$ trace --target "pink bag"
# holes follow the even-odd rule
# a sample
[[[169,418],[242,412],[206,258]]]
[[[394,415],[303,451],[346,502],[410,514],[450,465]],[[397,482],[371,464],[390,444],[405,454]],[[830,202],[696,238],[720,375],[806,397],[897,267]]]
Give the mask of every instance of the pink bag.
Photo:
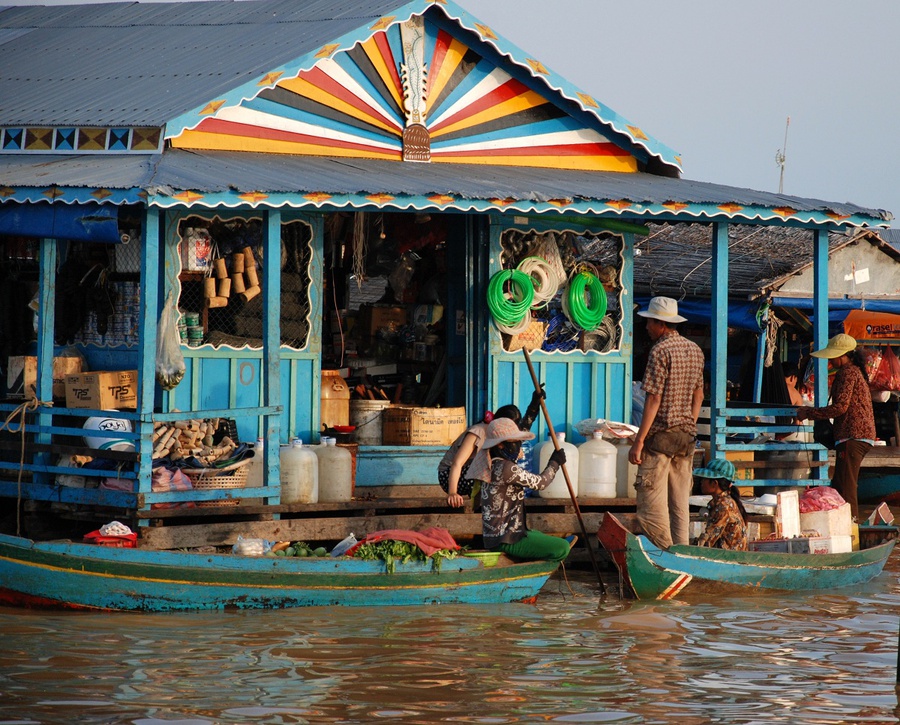
[[[870,386],[873,390],[896,391],[900,391],[900,361],[890,346],[885,346],[882,353],[880,362],[875,373],[870,379]]]
[[[824,511],[836,509],[847,503],[835,489],[828,486],[808,487],[799,498],[799,509],[800,513],[808,513],[816,511]]]

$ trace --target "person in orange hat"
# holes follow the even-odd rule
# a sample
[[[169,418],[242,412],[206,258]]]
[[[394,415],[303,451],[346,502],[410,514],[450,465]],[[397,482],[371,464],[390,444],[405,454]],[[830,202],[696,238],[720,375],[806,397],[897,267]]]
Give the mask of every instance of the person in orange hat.
[[[517,560],[542,560],[563,561],[567,556],[576,537],[559,538],[526,527],[524,499],[527,490],[541,490],[551,483],[561,465],[565,463],[566,456],[562,448],[553,452],[544,471],[539,475],[528,472],[517,464],[522,441],[534,439],[534,433],[521,430],[511,419],[497,418],[489,424],[484,447],[489,453],[491,461],[491,479],[481,489],[483,536],[485,548],[500,551]]]
[[[796,418],[800,423],[807,419],[818,420],[832,418],[834,423],[835,447],[836,454],[834,475],[831,484],[851,507],[852,516],[858,520],[858,499],[857,492],[859,472],[863,458],[874,445],[876,434],[871,395],[865,371],[865,364],[857,349],[857,342],[852,336],[842,333],[832,337],[824,348],[810,354],[814,357],[828,359],[831,366],[837,369],[831,388],[831,405],[819,407],[802,406],[797,408]]]

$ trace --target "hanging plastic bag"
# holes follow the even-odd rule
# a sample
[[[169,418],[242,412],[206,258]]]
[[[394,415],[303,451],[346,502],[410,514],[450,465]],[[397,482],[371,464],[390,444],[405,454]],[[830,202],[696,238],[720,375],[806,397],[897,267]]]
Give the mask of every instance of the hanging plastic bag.
[[[184,377],[186,369],[177,328],[177,315],[170,291],[161,315],[158,331],[156,367],[156,379],[164,390],[173,390]]]
[[[885,346],[883,350],[880,362],[877,370],[870,380],[870,386],[873,390],[892,391],[900,391],[900,360],[890,346]]]

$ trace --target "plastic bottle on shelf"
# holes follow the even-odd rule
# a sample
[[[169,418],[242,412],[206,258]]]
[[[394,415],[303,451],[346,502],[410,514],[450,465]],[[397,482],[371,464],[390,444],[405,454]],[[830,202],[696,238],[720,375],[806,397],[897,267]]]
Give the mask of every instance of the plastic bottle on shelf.
[[[297,438],[291,445],[282,447],[280,451],[280,472],[281,494],[280,500],[282,504],[309,503],[317,503],[319,499],[319,482],[318,457]]]
[[[352,456],[349,450],[336,446],[336,439],[332,437],[322,437],[322,444],[314,448],[315,454],[318,458],[319,502],[349,502],[352,498]]]
[[[254,454],[248,465],[248,476],[246,486],[248,488],[254,488],[263,486],[265,465],[264,442],[263,438],[258,438],[253,447]]]
[[[628,498],[632,499],[636,497],[636,491],[634,486],[637,474],[638,467],[630,462],[628,458],[632,443],[629,439],[622,439],[616,442],[616,468],[617,496],[620,498]]]
[[[572,488],[572,493],[577,496],[578,492],[579,464],[578,448],[565,440],[565,433],[556,433],[561,448],[566,452],[566,468]],[[541,498],[570,498],[570,492],[561,466],[550,485],[539,492]],[[538,454],[538,460],[539,464],[536,472],[540,474],[544,471],[555,448],[551,439],[541,444]]]
[[[604,440],[601,431],[594,431],[592,438],[578,447],[579,455],[579,463],[578,496],[588,498],[616,498],[616,469],[617,451],[614,445]]]

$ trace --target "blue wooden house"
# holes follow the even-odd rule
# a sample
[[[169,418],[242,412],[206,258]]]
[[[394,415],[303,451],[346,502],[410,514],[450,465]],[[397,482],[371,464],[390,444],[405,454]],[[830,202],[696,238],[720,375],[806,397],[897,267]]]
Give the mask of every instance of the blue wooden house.
[[[396,344],[356,317],[356,334],[370,334],[355,351],[345,347],[345,326],[368,279],[387,279],[371,310],[404,307],[408,314],[396,334],[424,354],[394,361],[413,383],[438,391],[425,402],[464,407],[469,420],[508,402],[526,406],[533,387],[522,355],[523,335],[536,334],[544,343],[532,354],[555,426],[574,437],[573,424],[587,417],[628,420],[631,403],[635,244],[653,223],[708,223],[712,236],[711,409],[719,447],[726,445],[725,370],[730,229],[738,225],[796,227],[814,239],[818,309],[827,310],[827,234],[848,227],[884,226],[891,217],[884,211],[682,179],[679,155],[520,48],[449,0],[214,1],[201,3],[133,3],[0,9],[0,241],[7,276],[34,282],[19,292],[37,308],[37,400],[52,400],[52,359],[63,344],[78,348],[90,370],[136,370],[135,409],[114,414],[132,423],[135,452],[115,454],[121,479],[136,481],[133,492],[59,487],[56,477],[74,472],[54,456],[54,440],[79,433],[84,417],[101,411],[41,404],[28,411],[25,455],[7,437],[0,464],[0,496],[119,507],[139,512],[186,495],[150,491],[154,423],[193,418],[233,418],[240,440],[316,441],[322,428],[320,379],[324,366],[347,369],[364,358],[378,368],[380,345]],[[608,308],[600,326],[582,330],[555,301],[533,314],[530,330],[495,327],[485,302],[492,276],[540,253],[549,256],[561,290],[582,270],[602,285]],[[86,245],[106,244],[103,262],[117,288],[118,314],[128,300],[131,324],[87,316],[87,327],[59,332],[72,309],[60,300],[65,265],[77,268]],[[431,484],[443,446],[381,446],[359,449],[357,486]],[[154,376],[160,314],[170,294],[198,332],[181,346],[187,372],[178,386],[164,391]],[[218,279],[233,279],[235,255],[248,249],[256,278],[222,296]],[[268,503],[279,499],[277,446],[267,447]],[[414,282],[416,271],[430,265],[431,277]],[[816,342],[824,342],[826,327],[816,323]],[[32,478],[24,487],[16,481],[22,470]],[[205,490],[207,500],[231,494]]]

